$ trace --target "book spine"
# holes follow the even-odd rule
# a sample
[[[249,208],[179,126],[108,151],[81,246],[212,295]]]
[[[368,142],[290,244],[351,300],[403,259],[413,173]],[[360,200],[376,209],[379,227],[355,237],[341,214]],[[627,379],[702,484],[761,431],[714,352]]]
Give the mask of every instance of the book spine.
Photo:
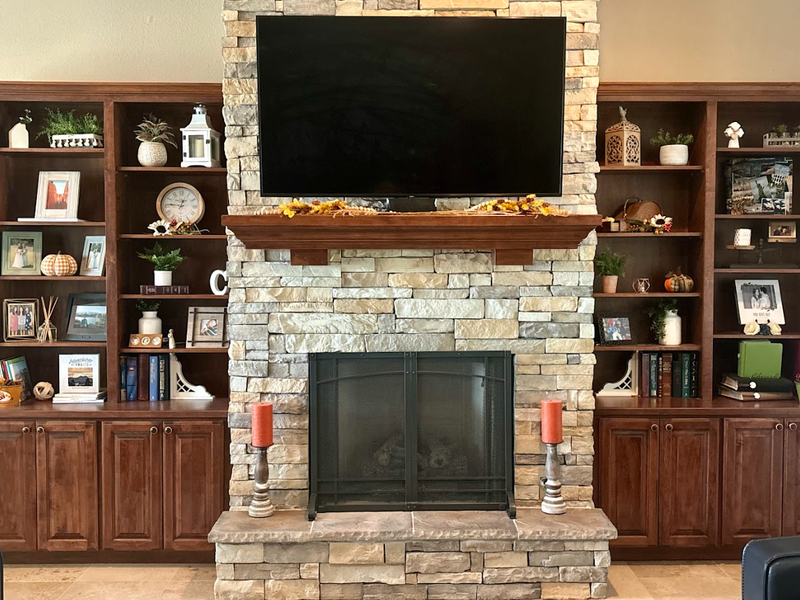
[[[681,393],[681,366],[680,353],[674,353],[672,360],[672,397],[680,397]]]
[[[691,393],[690,397],[695,398],[699,398],[699,353],[693,352],[691,355]]]
[[[159,359],[158,355],[149,355],[149,401],[158,401],[159,397]]]
[[[158,400],[161,401],[167,400],[167,365],[168,363],[166,355],[160,354],[162,355],[158,355],[159,365],[159,373]]]
[[[650,354],[647,352],[641,352],[640,381],[640,388],[639,393],[640,397],[649,397],[649,368]]]
[[[126,401],[135,401],[137,398],[137,383],[138,379],[137,368],[137,360],[135,356],[126,356]]]
[[[662,353],[663,363],[663,397],[672,397],[672,369],[673,357],[672,353]]]
[[[650,353],[650,368],[649,379],[650,383],[649,390],[649,397],[657,397],[658,389],[658,353]]]
[[[658,358],[658,368],[657,391],[657,397],[663,397],[664,391],[664,364],[663,355],[659,353]]]
[[[681,356],[681,369],[682,373],[681,386],[681,398],[688,398],[690,393],[690,381],[691,359],[689,352],[684,352]]]
[[[137,400],[142,401],[148,401],[149,381],[149,362],[148,355],[144,354],[138,355],[137,376]]]

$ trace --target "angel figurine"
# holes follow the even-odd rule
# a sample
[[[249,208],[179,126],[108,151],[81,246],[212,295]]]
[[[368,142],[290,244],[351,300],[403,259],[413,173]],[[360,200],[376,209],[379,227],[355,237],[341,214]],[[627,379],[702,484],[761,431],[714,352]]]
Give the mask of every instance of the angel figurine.
[[[733,122],[728,125],[724,132],[729,139],[728,148],[740,148],[739,139],[744,136],[744,130],[738,122]]]
[[[168,345],[169,349],[175,349],[176,347],[176,343],[174,335],[174,331],[173,329],[169,329],[168,334]]]

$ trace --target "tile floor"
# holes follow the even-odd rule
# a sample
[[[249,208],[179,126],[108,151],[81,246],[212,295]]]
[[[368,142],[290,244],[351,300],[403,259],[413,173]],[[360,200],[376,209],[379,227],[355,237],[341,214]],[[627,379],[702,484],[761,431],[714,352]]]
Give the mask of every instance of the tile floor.
[[[6,600],[213,600],[214,567],[205,565],[99,565],[95,566],[69,565],[14,566],[7,564],[5,579]],[[740,567],[738,563],[695,562],[691,563],[614,563],[610,570],[610,580],[613,587],[611,599],[619,600],[739,600],[741,596],[740,585]]]

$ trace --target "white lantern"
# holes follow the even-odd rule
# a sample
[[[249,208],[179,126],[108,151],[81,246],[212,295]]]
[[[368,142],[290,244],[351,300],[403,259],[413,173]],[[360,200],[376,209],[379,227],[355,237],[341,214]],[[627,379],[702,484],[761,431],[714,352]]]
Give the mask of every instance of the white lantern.
[[[196,105],[194,109],[194,113],[190,122],[186,127],[181,129],[182,135],[182,148],[183,156],[181,167],[203,166],[208,167],[220,167],[221,137],[220,133],[212,129],[205,105]]]

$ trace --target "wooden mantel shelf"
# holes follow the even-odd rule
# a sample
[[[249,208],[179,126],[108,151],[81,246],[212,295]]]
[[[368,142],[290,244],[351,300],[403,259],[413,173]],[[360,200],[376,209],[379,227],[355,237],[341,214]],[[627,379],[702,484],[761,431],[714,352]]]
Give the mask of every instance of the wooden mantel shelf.
[[[495,263],[499,265],[530,264],[533,260],[533,249],[575,249],[585,237],[601,223],[601,215],[540,216],[469,215],[440,213],[400,213],[365,216],[298,215],[291,219],[280,215],[243,216],[239,215],[222,215],[222,224],[231,230],[249,249],[290,249],[292,265],[323,265],[328,263],[328,250],[339,249],[490,249],[495,251]]]

